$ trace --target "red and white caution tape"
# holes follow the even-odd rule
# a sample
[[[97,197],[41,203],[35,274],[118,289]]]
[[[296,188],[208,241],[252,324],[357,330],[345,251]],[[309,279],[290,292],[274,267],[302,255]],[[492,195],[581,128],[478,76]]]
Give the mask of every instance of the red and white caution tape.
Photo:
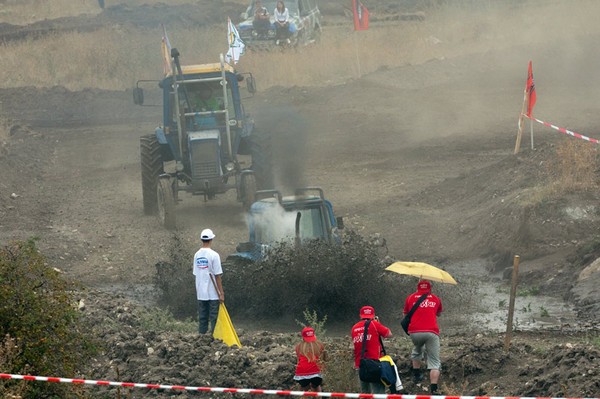
[[[540,120],[536,118],[528,116],[525,114],[522,115],[532,120],[565,134],[581,139],[597,144],[600,144],[600,140],[588,137],[557,126],[551,124]]]
[[[250,389],[214,387],[200,387],[173,385],[151,384],[94,380],[36,376],[26,375],[4,374],[0,373],[0,379],[10,379],[32,381],[38,381],[58,383],[81,384],[104,386],[112,386],[133,388],[157,389],[183,391],[210,392],[225,393],[255,394],[264,395],[293,396],[318,397],[337,398],[381,399],[568,399],[566,398],[520,397],[501,397],[467,396],[425,395],[378,394],[346,393],[322,392],[313,392],[282,390]],[[600,399],[600,398],[567,398],[570,399]]]

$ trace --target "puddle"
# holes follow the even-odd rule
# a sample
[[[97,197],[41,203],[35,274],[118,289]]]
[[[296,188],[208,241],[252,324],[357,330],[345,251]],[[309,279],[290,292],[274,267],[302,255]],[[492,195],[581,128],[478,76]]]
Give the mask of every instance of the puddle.
[[[447,332],[480,331],[506,332],[510,294],[510,281],[502,279],[502,273],[491,274],[487,271],[491,269],[491,265],[483,260],[473,260],[450,265],[447,269],[458,281],[467,284],[474,284],[473,297],[469,306],[463,309],[464,314],[457,314],[448,308],[449,321],[442,316],[439,321],[442,328],[446,328]],[[549,296],[533,287],[519,283],[517,287],[518,295],[515,299],[513,322],[513,329],[522,331],[544,329],[558,330],[566,326],[573,327],[577,324],[577,315],[572,305],[568,304],[560,297]]]

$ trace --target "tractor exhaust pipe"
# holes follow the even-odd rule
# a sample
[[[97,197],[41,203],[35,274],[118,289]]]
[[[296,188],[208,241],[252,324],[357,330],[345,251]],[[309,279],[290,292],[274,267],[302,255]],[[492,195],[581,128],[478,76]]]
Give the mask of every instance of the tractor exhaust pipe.
[[[209,197],[208,196],[209,188],[209,184],[208,180],[205,180],[204,183],[204,202],[208,202]]]

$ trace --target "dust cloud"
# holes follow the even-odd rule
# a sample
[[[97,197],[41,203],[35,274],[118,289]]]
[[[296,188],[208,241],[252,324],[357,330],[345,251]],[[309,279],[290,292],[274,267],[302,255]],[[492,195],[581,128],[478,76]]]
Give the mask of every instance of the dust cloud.
[[[295,236],[295,226],[296,212],[286,212],[281,206],[276,205],[262,213],[253,215],[255,230],[271,233],[268,237],[262,237],[260,241],[264,243],[271,242],[292,241]]]
[[[275,187],[285,195],[291,193],[297,188],[305,186],[305,179],[304,175],[307,146],[307,135],[310,123],[292,106],[277,104],[264,104],[257,108],[252,114],[256,121],[257,128],[267,132],[271,137],[271,150],[275,183]]]
[[[397,108],[410,111],[402,113],[402,122],[413,140],[456,135],[514,134],[522,104],[529,60],[533,61],[533,72],[536,86],[537,100],[534,116],[565,127],[573,126],[595,134],[593,121],[595,105],[600,99],[600,76],[598,69],[600,54],[597,50],[600,33],[597,17],[600,13],[600,2],[587,0],[554,2],[531,0],[523,2],[501,2],[480,4],[476,7],[453,5],[442,6],[432,11],[428,16],[426,29],[419,31],[418,35],[407,36],[402,40],[411,40],[415,46],[406,66],[374,74],[378,80],[388,81],[405,95],[398,98]],[[468,77],[470,87],[458,91],[449,83],[463,77]],[[429,51],[434,56],[426,62],[420,62],[418,57]],[[428,78],[415,81],[410,77],[418,75]],[[422,87],[432,87],[431,91],[423,92]]]

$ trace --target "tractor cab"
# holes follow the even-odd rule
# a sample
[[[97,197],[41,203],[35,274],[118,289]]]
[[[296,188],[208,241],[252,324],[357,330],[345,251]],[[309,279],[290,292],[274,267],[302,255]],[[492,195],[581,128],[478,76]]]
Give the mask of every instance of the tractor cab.
[[[312,187],[297,189],[294,195],[284,197],[278,190],[264,190],[256,192],[256,201],[252,205],[248,213],[249,241],[238,245],[235,254],[230,255],[227,259],[238,258],[253,261],[261,259],[271,245],[277,242],[288,241],[301,245],[312,240],[324,240],[330,243],[339,243],[340,239],[338,230],[343,228],[343,218],[334,216],[333,207],[330,201],[325,199],[322,188]]]

